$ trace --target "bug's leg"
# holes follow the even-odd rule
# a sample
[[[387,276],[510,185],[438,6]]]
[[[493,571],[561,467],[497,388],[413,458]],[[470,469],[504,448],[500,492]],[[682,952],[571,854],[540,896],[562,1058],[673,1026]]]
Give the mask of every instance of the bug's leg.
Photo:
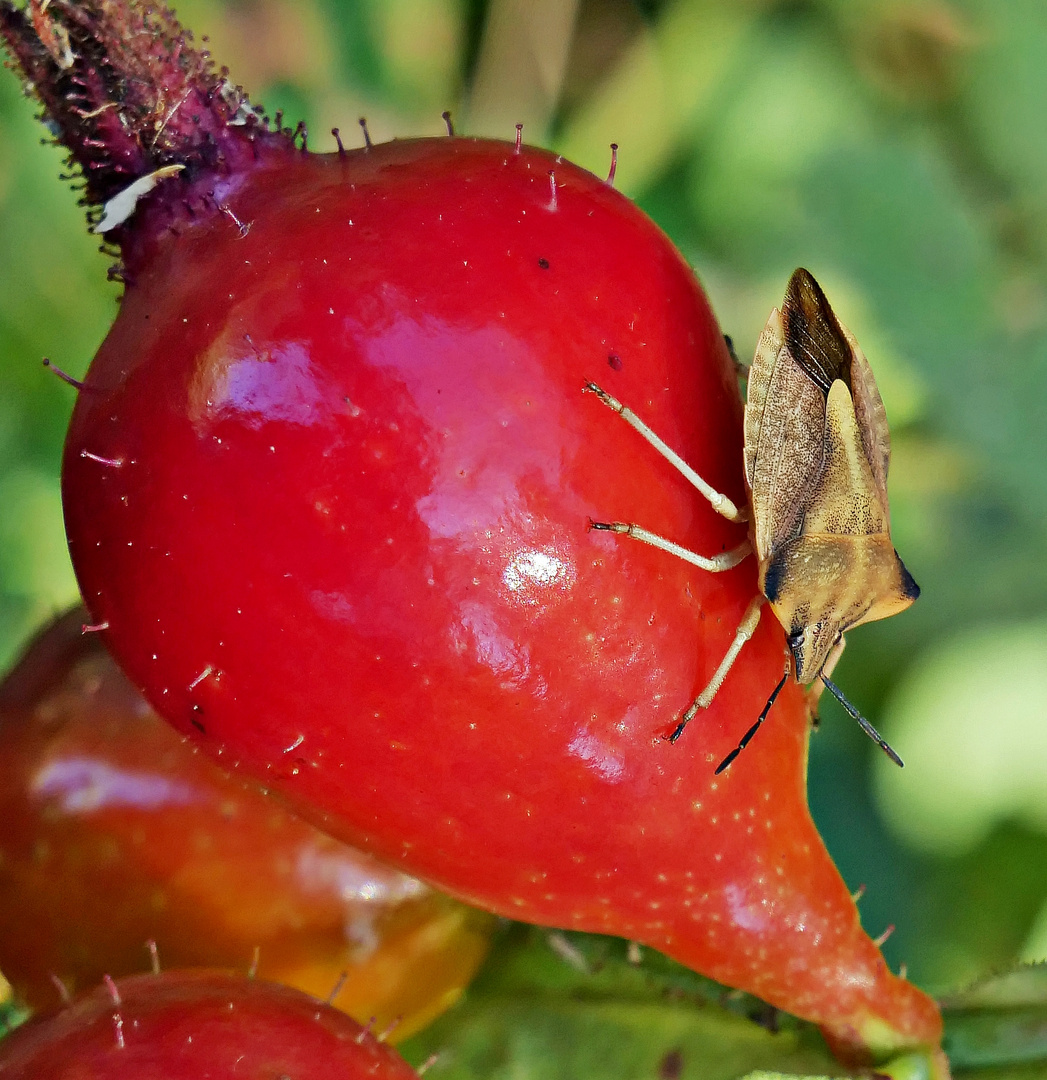
[[[710,503],[715,510],[730,521],[743,522],[749,518],[746,508],[740,508],[727,496],[715,490],[633,412],[595,383],[589,382],[584,388],[593,393],[609,408],[620,416],[683,475]]]
[[[601,531],[608,531],[629,536],[642,542],[678,557],[709,572],[721,572],[732,568],[737,565],[749,555],[752,549],[748,540],[732,549],[710,557],[702,556],[667,539],[634,524],[621,522],[601,522],[589,521],[589,528]]]
[[[811,713],[812,726],[817,727],[820,721],[819,710],[819,704],[824,688],[824,684],[820,678],[816,678],[808,687],[806,691],[807,702]],[[842,635],[839,640],[829,653],[823,665],[821,674],[827,677],[831,676],[844,650],[846,641]]]
[[[758,594],[750,603],[743,616],[730,647],[709,682],[692,704],[684,711],[677,726],[668,741],[676,743],[686,726],[699,710],[706,708],[711,704],[743,646],[753,635],[758,624],[765,598],[762,594]]]

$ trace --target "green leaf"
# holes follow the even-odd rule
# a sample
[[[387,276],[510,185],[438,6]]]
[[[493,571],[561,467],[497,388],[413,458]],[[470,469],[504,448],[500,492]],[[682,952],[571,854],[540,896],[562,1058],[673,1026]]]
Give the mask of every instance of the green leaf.
[[[971,1077],[1000,1080],[1011,1077],[1044,1076],[1047,1072],[1047,963],[1019,967],[1009,972],[985,980],[943,1002],[943,1012],[946,1024],[944,1046],[959,1076],[969,1076],[965,1069],[978,1069]],[[1014,1066],[1034,1068],[1039,1072],[1015,1071]]]
[[[459,1005],[431,1027],[401,1047],[408,1059],[417,1064],[438,1053],[429,1075],[432,1080],[498,1080],[519,1077],[535,1080],[598,1077],[605,1080],[663,1076],[699,1080],[734,1080],[760,1069],[783,1070],[790,1075],[838,1077],[846,1074],[832,1058],[816,1029],[745,995],[720,986],[647,949],[640,951],[617,939],[515,926],[505,933],[484,970]]]

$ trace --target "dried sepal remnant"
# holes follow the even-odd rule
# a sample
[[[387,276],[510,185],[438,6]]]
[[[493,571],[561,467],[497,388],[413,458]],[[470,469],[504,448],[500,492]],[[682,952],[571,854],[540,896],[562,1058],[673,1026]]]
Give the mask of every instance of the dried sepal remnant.
[[[184,170],[185,166],[180,164],[166,166],[137,179],[105,203],[100,220],[93,227],[92,232],[103,235],[116,229],[132,216],[140,199],[153,190],[160,181],[174,177]]]
[[[227,72],[216,70],[207,51],[199,49],[165,5],[127,0],[29,0],[27,7],[0,0],[0,36],[26,87],[41,103],[45,120],[84,177],[84,202],[96,211],[142,177],[176,164],[186,165],[186,182],[202,171],[220,171],[233,165],[258,138],[288,139],[283,133],[268,133],[242,90],[230,83]]]

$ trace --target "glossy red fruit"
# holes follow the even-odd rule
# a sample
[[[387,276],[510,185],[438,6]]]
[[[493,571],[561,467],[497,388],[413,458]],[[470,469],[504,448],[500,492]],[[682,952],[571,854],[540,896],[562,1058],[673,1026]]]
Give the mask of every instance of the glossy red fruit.
[[[938,1042],[941,1021],[932,1001],[888,971],[810,820],[804,795],[808,714],[800,689],[790,683],[758,738],[723,777],[712,771],[759,714],[787,656],[780,626],[766,617],[710,709],[674,747],[662,738],[719,662],[757,585],[753,562],[714,576],[651,549],[586,530],[587,518],[635,520],[702,553],[720,552],[745,538],[582,388],[592,378],[636,410],[717,489],[742,502],[741,404],[730,356],[691,269],[643,213],[599,179],[543,151],[465,138],[398,142],[341,155],[309,156],[253,124],[242,100],[162,34],[147,59],[123,47],[126,4],[90,2],[82,8],[110,63],[135,75],[109,87],[110,68],[93,73],[90,49],[73,49],[74,77],[92,96],[71,106],[56,59],[25,20],[8,13],[6,38],[85,171],[89,201],[110,206],[127,179],[189,160],[117,228],[128,285],[118,319],[91,366],[68,433],[63,480],[70,547],[86,600],[123,666],[163,714],[228,765],[256,774],[338,834],[473,902],[521,919],[627,935],[822,1025],[841,1051],[860,1059]],[[188,84],[189,105],[168,117],[157,68]],[[51,4],[45,18],[66,18],[65,4]],[[66,19],[75,45],[84,27]]]
[[[23,1000],[35,1008],[57,1003],[56,977],[69,992],[96,985],[106,973],[119,977],[148,969],[147,941],[154,941],[165,967],[217,966],[247,970],[257,949],[257,975],[326,998],[342,982],[334,1003],[364,1022],[373,1016],[379,1030],[399,1020],[393,1037],[406,1037],[455,1001],[485,955],[494,919],[442,896],[419,882],[315,830],[265,795],[228,776],[184,741],[147,706],[107,655],[97,636],[80,633],[85,613],[81,608],[58,620],[40,635],[0,688],[0,968]]]
[[[310,1080],[410,1080],[417,1075],[394,1051],[345,1014],[296,990],[218,971],[196,970],[133,977],[99,988],[61,1012],[30,1021],[0,1042],[0,1074],[7,1080],[138,1080],[159,1076],[167,1080],[275,1080],[280,1077]]]
[[[765,730],[726,776],[712,771],[759,712],[784,663],[781,628],[766,618],[709,713],[674,747],[662,737],[717,664],[756,585],[752,562],[721,576],[585,528],[588,517],[632,518],[701,552],[721,551],[743,539],[581,387],[596,374],[680,450],[710,483],[741,501],[740,400],[722,337],[690,270],[650,221],[605,183],[542,152],[464,138],[390,144],[340,157],[299,157],[257,169],[227,200],[246,237],[224,216],[156,242],[135,272],[117,321],[91,368],[69,431],[63,478],[70,546],[87,602],[128,671],[162,712],[214,753],[325,815],[325,826],[467,899],[512,917],[637,937],[726,982],[822,1023],[841,1040],[883,1048],[937,1038],[934,1005],[888,972],[811,823],[803,794],[808,715],[800,692],[789,686]]]

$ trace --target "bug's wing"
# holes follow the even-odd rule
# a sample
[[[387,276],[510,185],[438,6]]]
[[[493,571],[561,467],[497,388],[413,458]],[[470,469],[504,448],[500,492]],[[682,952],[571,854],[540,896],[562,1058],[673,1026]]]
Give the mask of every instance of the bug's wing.
[[[794,357],[786,341],[782,313],[774,309],[762,333],[749,374],[745,420],[745,471],[751,494],[753,542],[759,562],[764,565],[783,544],[796,536],[802,528],[805,508],[817,486],[823,470],[826,397]]]
[[[819,285],[808,271],[801,268],[795,271],[789,283],[783,307],[786,340],[795,358],[827,397],[834,382],[840,379],[851,393],[862,445],[882,504],[887,507],[887,477],[890,453],[890,440],[885,410],[868,361],[854,337],[836,316]]]
[[[853,335],[841,324],[853,354],[851,388],[855,413],[865,452],[883,507],[887,508],[887,480],[890,456],[890,438],[886,413],[870,365]]]
[[[834,381],[841,379],[850,390],[852,381],[852,339],[839,322],[823,292],[811,274],[803,268],[798,268],[790,278],[782,308],[782,319],[786,343],[794,359],[826,398]]]
[[[774,307],[758,340],[756,350],[747,374],[746,403],[744,413],[744,459],[746,481],[751,491],[753,486],[759,433],[772,376],[780,352],[784,346],[784,333],[779,309]]]

